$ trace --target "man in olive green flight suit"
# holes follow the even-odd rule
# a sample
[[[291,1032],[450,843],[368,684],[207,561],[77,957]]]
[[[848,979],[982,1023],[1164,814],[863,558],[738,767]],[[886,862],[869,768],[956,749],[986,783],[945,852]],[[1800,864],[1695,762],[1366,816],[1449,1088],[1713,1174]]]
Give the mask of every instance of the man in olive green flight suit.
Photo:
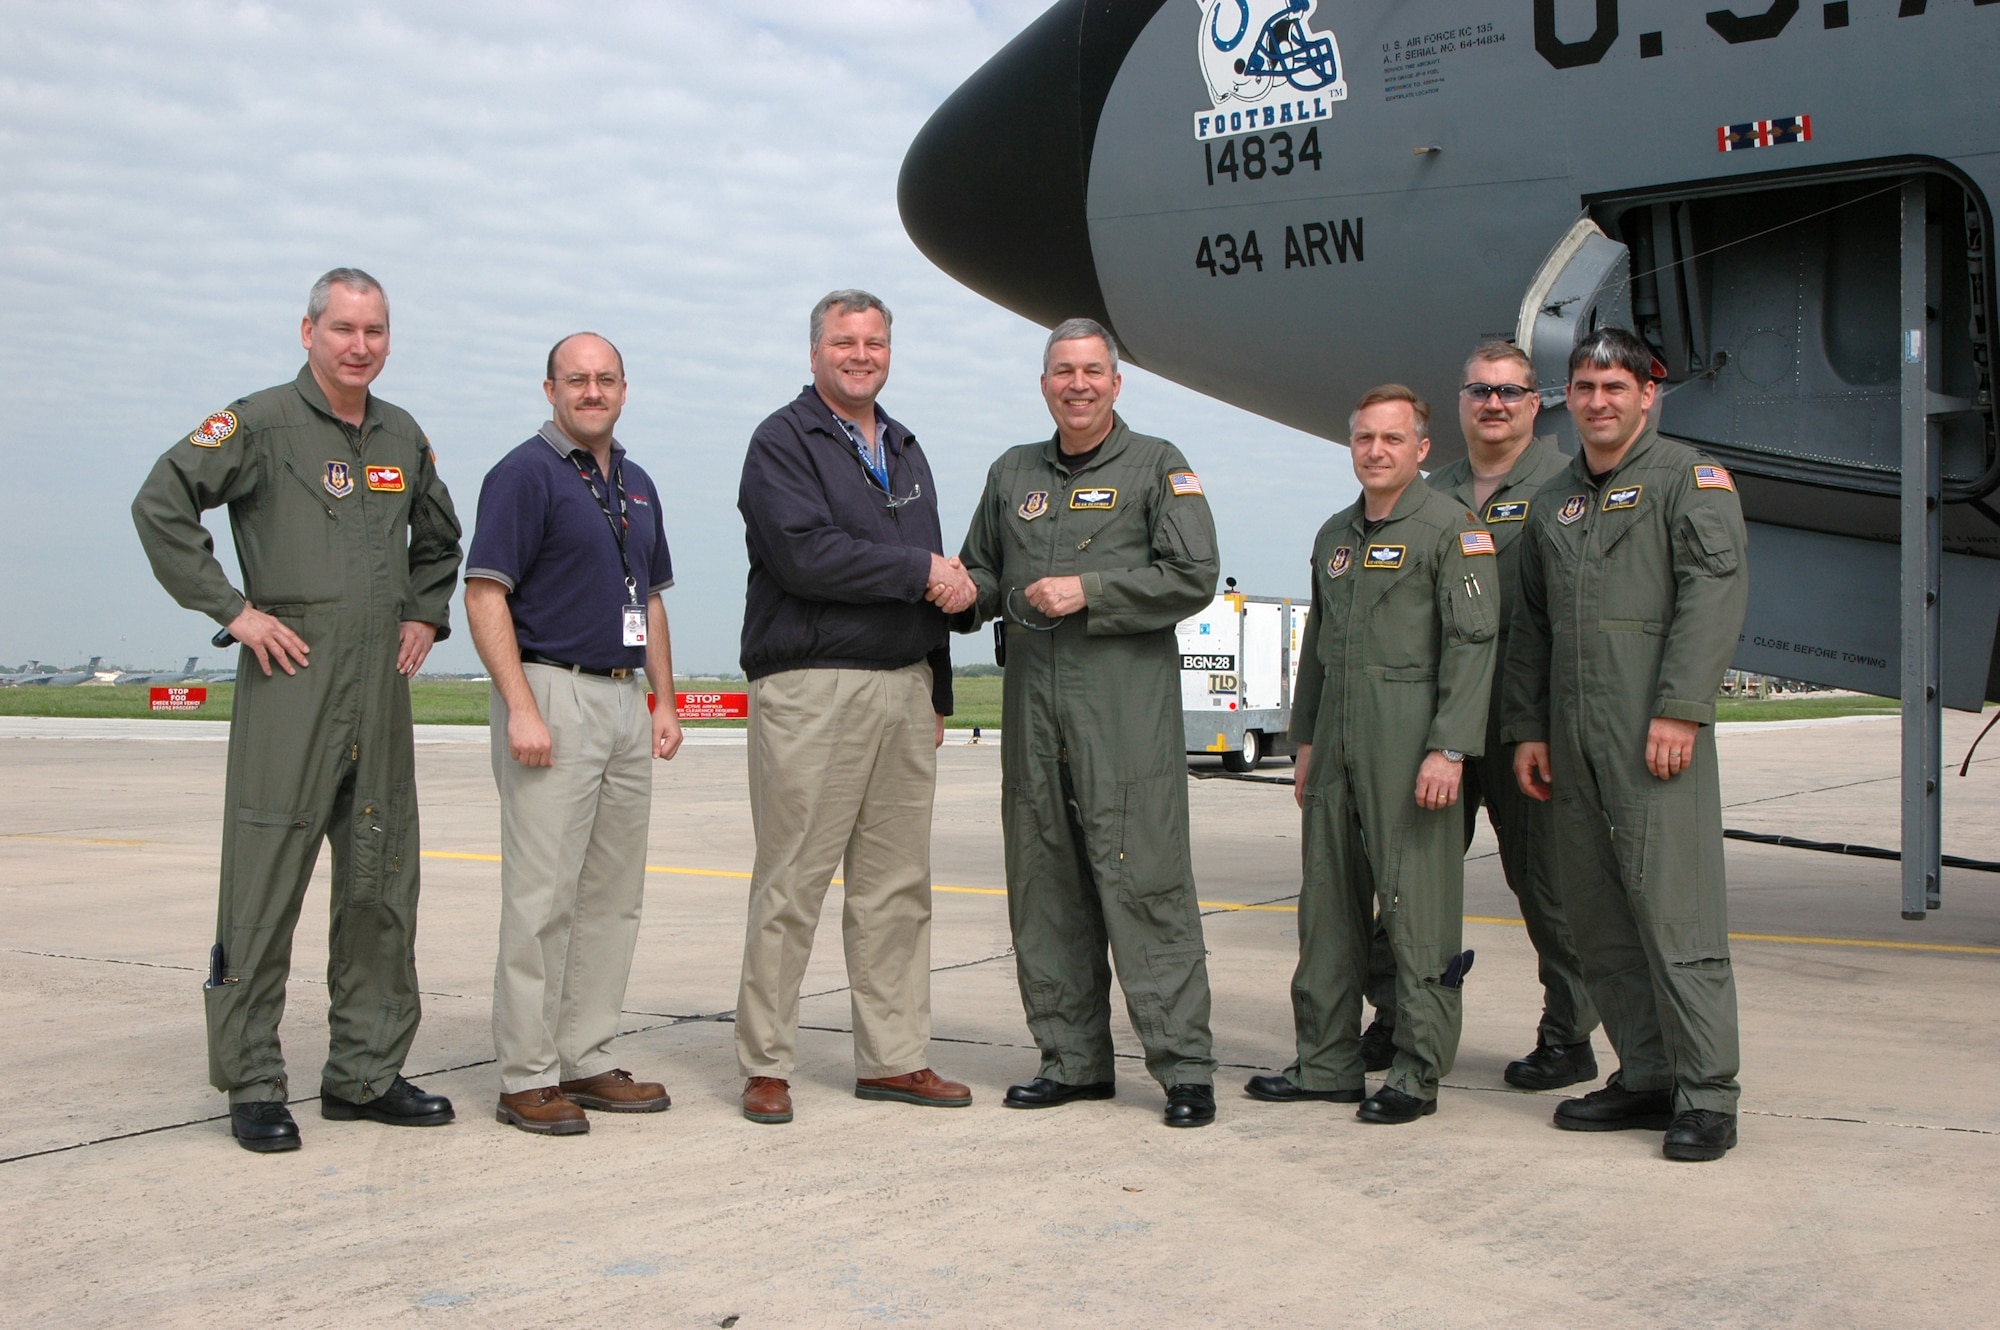
[[[1539,404],[1534,368],[1528,356],[1509,342],[1490,342],[1477,347],[1464,369],[1458,412],[1469,455],[1429,473],[1428,483],[1476,514],[1493,536],[1498,553],[1502,613],[1484,753],[1464,765],[1463,809],[1466,845],[1470,846],[1482,802],[1495,830],[1505,880],[1517,898],[1537,958],[1544,999],[1534,1050],[1505,1067],[1504,1080],[1520,1088],[1545,1091],[1595,1079],[1597,1070],[1589,1035],[1598,1023],[1556,887],[1549,806],[1524,796],[1513,776],[1511,750],[1500,741],[1501,696],[1509,640],[1506,612],[1519,594],[1520,537],[1541,486],[1566,470],[1569,460],[1550,437],[1534,437]]]
[[[1363,497],[1320,528],[1312,554],[1313,600],[1302,640],[1291,733],[1298,746],[1295,795],[1303,811],[1298,963],[1292,986],[1298,1057],[1282,1074],[1252,1077],[1245,1091],[1264,1101],[1359,1102],[1358,1119],[1401,1124],[1435,1112],[1439,1081],[1454,1064],[1461,1026],[1462,986],[1472,955],[1462,951],[1463,820],[1455,810],[1465,761],[1483,749],[1500,608],[1495,541],[1461,505],[1423,483],[1418,468],[1429,450],[1427,406],[1401,385],[1385,385],[1366,393],[1350,419],[1350,451]],[[1376,909],[1388,933],[1396,970],[1395,1056],[1380,1089],[1366,1097],[1358,1021]]]
[[[1663,1153],[1674,1160],[1715,1160],[1735,1144],[1739,1057],[1736,996],[1728,942],[1714,700],[1738,641],[1747,606],[1746,529],[1731,476],[1694,449],[1657,434],[1648,419],[1661,372],[1644,342],[1623,329],[1604,329],[1580,341],[1569,362],[1568,404],[1584,446],[1568,470],[1542,489],[1527,520],[1505,693],[1502,739],[1515,744],[1515,775],[1525,794],[1552,802],[1559,884],[1587,981],[1621,1066],[1603,1089],[1558,1105],[1554,1125],[1571,1130],[1665,1129]]]
[[[959,559],[978,589],[978,602],[953,625],[966,632],[993,617],[1004,619],[1003,814],[1010,917],[1024,1007],[1043,1060],[1035,1080],[1007,1091],[1008,1107],[1035,1108],[1114,1094],[1109,988],[1113,965],[1151,1074],[1168,1090],[1166,1126],[1201,1127],[1215,1118],[1206,953],[1190,858],[1186,763],[1175,625],[1211,602],[1219,569],[1213,521],[1198,477],[1172,443],[1131,432],[1113,410],[1121,382],[1110,334],[1090,319],[1059,324],[1048,341],[1041,386],[1057,428],[1051,441],[1012,448],[991,467]]]
[[[378,283],[357,269],[334,269],[314,285],[300,332],[308,362],[293,382],[251,395],[212,415],[160,458],[132,505],[139,537],[159,580],[181,605],[208,614],[241,644],[228,759],[217,936],[205,992],[211,1083],[230,1094],[232,1131],[244,1148],[263,1152],[298,1148],[279,1036],[293,931],[322,838],[331,842],[334,863],[328,976],[330,1048],[321,1083],[322,1116],[424,1126],[451,1121],[450,1102],[412,1087],[400,1073],[421,1014],[413,950],[419,882],[419,844],[408,680],[447,627],[460,556],[460,527],[425,437],[407,413],[369,394],[389,351],[388,305]],[[230,587],[200,513],[227,504],[245,586]]]

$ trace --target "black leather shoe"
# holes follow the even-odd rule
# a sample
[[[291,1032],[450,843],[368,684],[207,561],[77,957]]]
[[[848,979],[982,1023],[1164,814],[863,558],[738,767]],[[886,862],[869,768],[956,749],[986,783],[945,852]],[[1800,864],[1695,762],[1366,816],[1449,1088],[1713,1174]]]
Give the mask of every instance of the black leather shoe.
[[[389,1125],[414,1126],[435,1126],[453,1122],[455,1115],[450,1100],[445,1096],[426,1093],[397,1074],[386,1092],[377,1098],[363,1103],[355,1103],[335,1096],[322,1087],[321,1112],[323,1118],[339,1121],[366,1119]]]
[[[1362,1102],[1356,1113],[1358,1119],[1365,1122],[1384,1124],[1402,1124],[1415,1121],[1420,1117],[1432,1115],[1438,1110],[1436,1099],[1424,1100],[1395,1089],[1385,1084],[1372,1096]]]
[[[1527,1057],[1509,1063],[1503,1074],[1505,1082],[1516,1087],[1536,1091],[1556,1089],[1594,1080],[1599,1072],[1590,1043],[1586,1041],[1568,1045],[1539,1044]]]
[[[1070,1084],[1039,1077],[1027,1083],[1010,1086],[1002,1100],[1005,1107],[1028,1109],[1058,1106],[1076,1100],[1108,1100],[1115,1096],[1115,1082],[1109,1081],[1081,1084]]]
[[[1681,1161],[1711,1161],[1719,1159],[1738,1142],[1736,1115],[1710,1110],[1690,1109],[1679,1113],[1666,1130],[1663,1146],[1665,1159]]]
[[[1578,1098],[1565,1099],[1555,1109],[1553,1119],[1555,1127],[1571,1131],[1666,1130],[1673,1118],[1671,1090],[1632,1092],[1614,1083]]]
[[[1216,1116],[1216,1103],[1212,1085],[1176,1085],[1168,1088],[1164,1122],[1167,1127],[1200,1127],[1212,1123]]]
[[[1386,1071],[1393,1063],[1395,1050],[1393,1041],[1394,1025],[1377,1016],[1362,1034],[1360,1041],[1361,1053],[1365,1070],[1371,1072]]]
[[[230,1105],[230,1121],[232,1134],[242,1148],[254,1152],[279,1152],[297,1150],[302,1145],[299,1130],[285,1103],[281,1101],[259,1101]]]
[[[1268,1102],[1322,1101],[1344,1103],[1358,1103],[1366,1096],[1362,1089],[1320,1091],[1302,1088],[1282,1074],[1253,1076],[1245,1083],[1245,1091],[1250,1097]]]

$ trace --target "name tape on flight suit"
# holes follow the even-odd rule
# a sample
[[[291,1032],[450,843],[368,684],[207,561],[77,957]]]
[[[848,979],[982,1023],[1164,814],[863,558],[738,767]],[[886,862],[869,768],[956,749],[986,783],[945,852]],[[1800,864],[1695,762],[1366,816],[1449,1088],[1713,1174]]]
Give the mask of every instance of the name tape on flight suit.
[[[1606,491],[1601,510],[1607,512],[1634,508],[1639,504],[1644,486],[1635,485]]]
[[[1048,510],[1049,492],[1044,490],[1030,492],[1017,510],[1018,516],[1025,520],[1033,520],[1045,514]]]
[[[1201,482],[1196,474],[1190,471],[1170,473],[1168,477],[1172,493],[1178,496],[1197,495],[1204,495]]]
[[[1494,501],[1487,506],[1483,520],[1489,524],[1500,522],[1524,521],[1528,514],[1530,502],[1521,500],[1515,501]]]
[[[1709,464],[1700,464],[1693,467],[1694,479],[1697,488],[1713,488],[1734,491],[1733,480],[1725,468]]]
[[[405,489],[404,474],[402,468],[393,466],[368,465],[365,470],[366,484],[371,491],[401,492]]]
[[[1351,566],[1352,548],[1343,546],[1336,549],[1328,561],[1327,570],[1329,577],[1336,579],[1345,575]]]
[[[188,436],[188,441],[195,446],[217,448],[235,433],[238,427],[238,419],[232,411],[222,410],[208,416],[197,429]]]
[[[347,463],[335,460],[331,460],[326,463],[322,486],[335,498],[346,498],[354,490],[354,483]]]
[[[1406,545],[1370,545],[1364,554],[1364,567],[1372,569],[1397,569],[1402,566],[1406,553]]]
[[[1492,533],[1485,531],[1466,531],[1459,534],[1462,553],[1467,556],[1480,555],[1497,555],[1497,550]]]
[[[1565,525],[1572,524],[1582,518],[1587,509],[1587,498],[1583,495],[1575,495],[1567,499],[1558,513],[1558,521]]]
[[[1078,489],[1072,493],[1068,507],[1073,510],[1109,510],[1115,508],[1119,491],[1114,488]]]

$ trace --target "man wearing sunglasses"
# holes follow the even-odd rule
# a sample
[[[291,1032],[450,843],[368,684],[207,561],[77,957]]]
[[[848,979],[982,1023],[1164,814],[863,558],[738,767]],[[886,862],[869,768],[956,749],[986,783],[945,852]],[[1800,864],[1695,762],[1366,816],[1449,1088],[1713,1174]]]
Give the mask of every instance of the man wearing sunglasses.
[[[810,385],[756,428],[744,462],[738,505],[745,522],[750,567],[740,651],[750,697],[748,776],[756,842],[735,1033],[746,1118],[758,1123],[789,1123],[800,990],[826,890],[836,867],[845,861],[843,923],[854,1030],[857,1097],[942,1107],[967,1106],[971,1092],[930,1070],[930,832],[938,745],[953,702],[946,614],[971,606],[975,591],[961,567],[944,558],[934,480],[920,444],[876,405],[890,367],[890,313],[877,297],[845,289],[821,298],[809,317]]]
[[[1010,919],[1022,999],[1042,1061],[1034,1079],[1008,1089],[1005,1105],[1026,1110],[1114,1096],[1109,991],[1114,967],[1151,1074],[1167,1090],[1166,1126],[1203,1127],[1215,1117],[1206,953],[1190,858],[1186,759],[1175,626],[1212,600],[1219,570],[1213,520],[1199,478],[1173,443],[1132,432],[1114,411],[1121,384],[1112,334],[1093,320],[1072,318],[1051,331],[1040,386],[1057,429],[1052,439],[1011,448],[991,467],[960,557],[979,589],[976,611],[953,622],[963,632],[995,617],[1004,619],[1003,822]]]
[[[1558,894],[1553,868],[1549,806],[1523,795],[1512,773],[1511,754],[1498,740],[1508,638],[1507,620],[1503,612],[1484,755],[1465,762],[1462,796],[1466,845],[1470,844],[1482,802],[1496,833],[1505,880],[1517,898],[1538,963],[1545,998],[1534,1050],[1504,1069],[1507,1083],[1530,1090],[1555,1089],[1595,1079],[1597,1070],[1589,1039],[1597,1021]],[[1563,472],[1569,463],[1552,438],[1534,436],[1539,404],[1534,368],[1528,355],[1508,341],[1489,341],[1476,348],[1464,368],[1458,417],[1468,454],[1429,473],[1428,484],[1462,503],[1492,533],[1497,548],[1503,611],[1519,598],[1520,537],[1542,486]]]

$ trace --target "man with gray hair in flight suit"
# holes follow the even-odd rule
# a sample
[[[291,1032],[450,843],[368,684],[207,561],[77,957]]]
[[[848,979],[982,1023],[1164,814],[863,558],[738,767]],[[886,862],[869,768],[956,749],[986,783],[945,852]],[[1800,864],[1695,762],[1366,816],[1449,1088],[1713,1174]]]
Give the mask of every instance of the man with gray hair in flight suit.
[[[245,1149],[265,1153],[299,1148],[279,1038],[294,929],[322,839],[331,844],[333,867],[328,973],[330,1045],[320,1087],[322,1117],[428,1127],[453,1120],[450,1100],[415,1088],[400,1074],[421,1014],[413,954],[420,867],[409,680],[449,628],[449,607],[461,557],[459,524],[426,438],[409,414],[370,393],[390,350],[388,306],[379,282],[356,268],[335,268],[314,283],[300,333],[308,361],[292,382],[258,392],[212,414],[160,458],[131,507],[141,543],[160,582],[181,605],[208,614],[242,646],[230,731],[217,932],[205,991],[211,1084],[230,1095],[232,1133]],[[200,513],[227,505],[245,587],[236,591],[216,557]]]
[[[1115,1095],[1109,991],[1114,966],[1150,1072],[1167,1091],[1166,1126],[1206,1126],[1215,1116],[1206,952],[1190,857],[1186,762],[1175,626],[1212,600],[1219,569],[1213,520],[1199,478],[1173,443],[1132,432],[1114,410],[1122,380],[1110,332],[1092,320],[1072,318],[1051,331],[1040,386],[1057,429],[1052,439],[1010,448],[991,468],[959,558],[978,590],[975,610],[953,621],[962,632],[996,616],[1004,619],[1003,818],[1010,919],[1023,1003],[1042,1060],[1036,1077],[1007,1091],[1008,1108],[1040,1108]]]

